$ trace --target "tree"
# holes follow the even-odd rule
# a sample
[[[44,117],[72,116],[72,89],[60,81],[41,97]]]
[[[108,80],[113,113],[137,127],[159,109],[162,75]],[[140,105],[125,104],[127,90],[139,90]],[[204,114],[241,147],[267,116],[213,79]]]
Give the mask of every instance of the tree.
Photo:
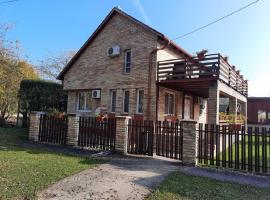
[[[13,114],[16,113],[18,99],[17,95],[21,80],[26,79],[37,79],[38,75],[37,71],[31,65],[25,61],[20,60],[18,54],[19,54],[17,46],[17,42],[11,42],[6,40],[5,37],[6,32],[9,30],[7,26],[0,25],[0,126],[4,124],[7,119]]]
[[[48,80],[57,81],[57,77],[62,70],[67,64],[74,55],[75,53],[76,52],[72,50],[70,51],[66,51],[58,55],[54,56],[48,56],[42,60],[41,59],[39,66],[38,64],[37,68],[41,74],[42,78],[46,80]]]
[[[0,72],[1,70],[0,77],[1,82],[0,93],[0,124],[2,121],[2,125],[12,114],[16,113],[18,103],[18,98],[17,96],[20,84],[20,82],[24,79],[36,79],[38,78],[38,74],[34,68],[31,65],[24,61],[15,61],[11,59],[6,59],[4,64],[3,60],[0,64]]]

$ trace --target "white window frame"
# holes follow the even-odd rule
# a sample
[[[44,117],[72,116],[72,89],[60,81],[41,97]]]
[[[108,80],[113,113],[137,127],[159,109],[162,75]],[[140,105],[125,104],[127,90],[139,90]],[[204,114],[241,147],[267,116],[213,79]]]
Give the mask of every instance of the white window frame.
[[[138,89],[137,92],[137,97],[136,110],[137,115],[138,114],[142,114],[145,112],[139,112],[139,94],[141,90],[143,93],[143,105],[144,103],[144,90],[142,89]]]
[[[112,113],[115,113],[116,111],[117,97],[117,90],[111,90],[111,96],[110,109]],[[113,94],[115,91],[115,110],[114,112],[112,108],[114,107],[113,106]]]
[[[175,114],[176,108],[175,110],[176,107],[175,102],[176,104],[175,97],[175,93],[167,91],[166,90],[164,97],[164,105],[165,103],[164,108],[164,114],[167,115],[175,115]],[[166,94],[173,95],[173,101],[174,105],[173,108],[173,112],[171,113],[167,113],[166,106],[165,102],[166,104]],[[168,106],[167,106],[168,108],[170,107]]]
[[[77,99],[77,111],[82,112],[92,112],[92,110],[91,109],[87,110],[86,107],[86,102],[87,94],[90,94],[91,97],[91,91],[85,91],[83,92],[78,92]],[[83,105],[84,109],[79,109],[79,106],[80,94],[84,94],[84,107]]]
[[[257,113],[258,123],[265,123],[267,119],[267,111],[265,110],[258,110]],[[263,120],[262,118],[262,114],[265,118]]]
[[[132,57],[131,49],[128,49],[124,51],[124,73],[126,74],[130,74],[131,73],[131,69]],[[128,63],[127,60],[127,53],[130,53],[130,62]],[[130,64],[129,65],[129,72],[127,72],[126,68],[127,70],[127,64]]]
[[[128,90],[123,90],[123,112],[124,114],[128,114],[129,112],[130,98],[130,91]],[[129,92],[129,97],[128,108],[128,112],[125,112],[125,92]]]

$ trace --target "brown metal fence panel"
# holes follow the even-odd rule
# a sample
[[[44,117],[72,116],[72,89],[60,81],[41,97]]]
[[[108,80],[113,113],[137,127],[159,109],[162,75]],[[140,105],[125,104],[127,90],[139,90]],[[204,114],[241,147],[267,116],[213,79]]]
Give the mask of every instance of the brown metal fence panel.
[[[100,121],[94,117],[80,117],[79,122],[79,131],[78,146],[85,147],[96,148],[106,150],[114,150],[115,146],[116,126],[116,119],[114,118],[106,118]]]
[[[153,149],[154,129],[154,125],[153,121],[144,120],[129,120],[128,129],[128,139],[127,152],[133,154],[139,154],[152,156],[153,154]]]
[[[182,123],[175,122],[162,121],[164,122],[158,121],[156,124],[156,131],[155,129],[156,137],[156,155],[166,157],[168,158],[182,160],[183,144],[183,132]]]
[[[249,127],[246,130],[245,126],[242,126],[241,130],[236,130],[232,129],[228,126],[222,125],[224,126],[217,125],[199,124],[198,134],[199,138],[198,145],[198,163],[205,165],[211,165],[220,166],[226,168],[233,168],[233,169],[246,171],[265,174],[270,174],[270,129],[256,127],[255,128]]]
[[[53,116],[43,115],[42,114],[40,118],[39,135],[39,141],[48,143],[65,145],[67,140],[67,130],[68,126],[67,117],[63,117],[61,118]]]

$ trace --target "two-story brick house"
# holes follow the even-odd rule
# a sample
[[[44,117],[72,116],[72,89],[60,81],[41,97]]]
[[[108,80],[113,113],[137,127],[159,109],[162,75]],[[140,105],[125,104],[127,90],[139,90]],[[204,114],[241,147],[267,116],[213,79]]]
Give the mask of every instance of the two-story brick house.
[[[232,100],[232,111],[236,109],[237,98],[246,108],[246,82],[241,75],[237,71],[240,79],[239,83],[228,78],[234,70],[228,63],[224,61],[220,55],[215,56],[211,55],[202,61],[210,60],[212,64],[215,58],[217,66],[210,66],[195,58],[171,41],[164,35],[130,16],[118,8],[114,8],[58,76],[58,79],[63,80],[64,89],[68,91],[68,113],[79,113],[85,115],[94,115],[97,108],[102,107],[109,113],[113,113],[117,115],[141,116],[145,119],[158,120],[171,119],[194,119],[203,122],[207,122],[218,123],[219,103],[219,97],[228,95]],[[228,72],[225,82],[221,77],[219,69],[221,61],[227,66]],[[98,98],[93,98],[93,92],[94,90]],[[233,81],[237,87],[232,86]],[[241,85],[241,90],[237,86]],[[246,109],[242,109],[244,113]]]

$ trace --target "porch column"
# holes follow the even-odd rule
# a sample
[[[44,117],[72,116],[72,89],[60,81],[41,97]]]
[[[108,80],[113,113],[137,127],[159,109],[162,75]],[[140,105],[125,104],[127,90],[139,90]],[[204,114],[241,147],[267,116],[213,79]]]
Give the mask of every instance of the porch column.
[[[211,86],[209,88],[209,96],[207,100],[208,114],[208,123],[211,124],[219,124],[219,91],[218,82],[216,82]]]
[[[40,120],[41,115],[45,113],[43,112],[31,112],[30,114],[30,118],[29,135],[29,140],[31,140],[37,142],[39,138],[39,134]]]
[[[116,129],[115,146],[115,150],[120,153],[125,154],[127,153],[127,149],[128,133],[128,122],[131,117],[127,116],[117,116],[116,119]]]
[[[237,117],[237,98],[233,97],[229,97],[229,113],[233,115],[234,115],[234,123],[236,123]]]
[[[247,102],[242,102],[241,105],[241,114],[244,116],[245,120],[245,124],[247,124]]]
[[[68,122],[67,139],[67,145],[73,146],[77,146],[78,145],[79,129],[79,116],[75,114],[68,114]]]
[[[198,139],[198,135],[196,129],[196,127],[197,121],[193,120],[184,120],[182,121],[183,129],[183,152],[182,161],[184,165],[191,165],[195,166],[197,163],[196,164],[197,153]]]

